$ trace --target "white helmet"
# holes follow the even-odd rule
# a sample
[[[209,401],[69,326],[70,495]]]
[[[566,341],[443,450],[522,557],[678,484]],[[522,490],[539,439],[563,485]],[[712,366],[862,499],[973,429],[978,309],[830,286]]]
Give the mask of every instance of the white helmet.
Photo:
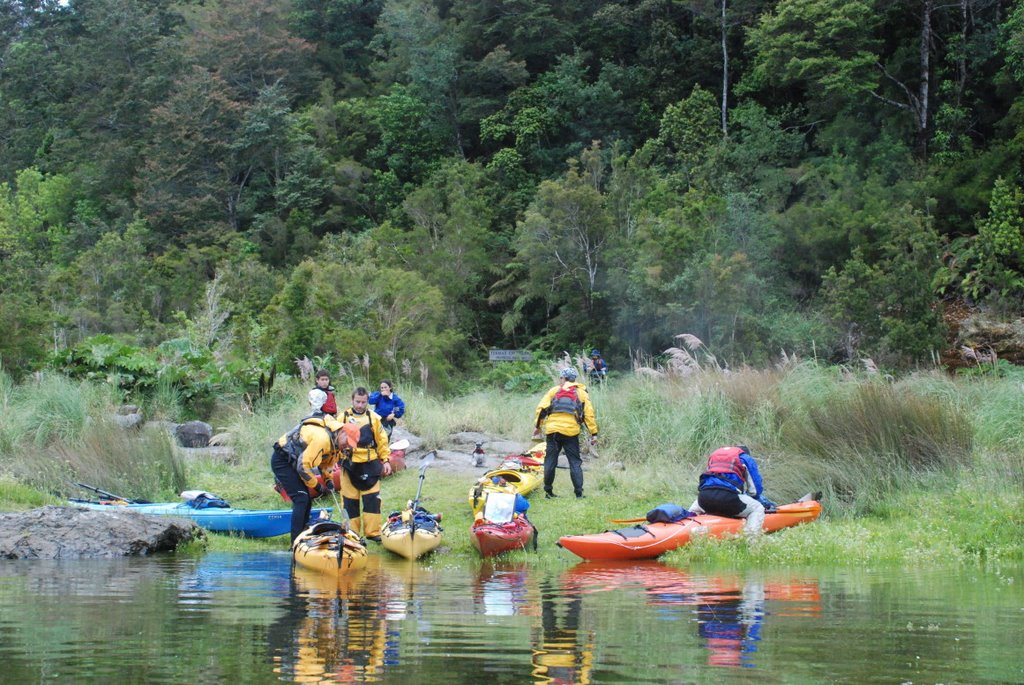
[[[320,411],[327,400],[327,395],[323,390],[317,389],[313,389],[309,391],[308,400],[312,410],[315,412]]]

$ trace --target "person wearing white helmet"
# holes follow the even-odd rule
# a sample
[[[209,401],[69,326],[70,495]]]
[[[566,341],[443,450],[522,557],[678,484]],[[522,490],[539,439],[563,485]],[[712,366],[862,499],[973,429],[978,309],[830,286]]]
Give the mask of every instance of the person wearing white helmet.
[[[328,398],[327,394],[322,390],[315,388],[308,392],[308,399],[313,415],[324,414],[323,408]]]
[[[337,466],[343,455],[343,448],[348,444],[342,424],[321,410],[328,396],[322,390],[314,389],[307,394],[312,412],[273,444],[270,466],[276,481],[292,500],[292,510],[290,531],[292,543],[310,523],[309,519],[312,506],[312,492],[316,497],[335,487],[330,471]],[[317,477],[317,471],[323,475],[324,483],[322,487]]]
[[[591,444],[595,444],[599,431],[594,410],[584,384],[577,382],[577,370],[571,366],[560,371],[560,383],[547,392],[536,408],[534,437],[539,438],[542,431],[546,436],[546,445],[544,481],[545,496],[549,498],[556,497],[553,491],[553,485],[559,454],[564,450],[569,464],[570,476],[576,497],[584,497],[582,463],[580,455],[579,438],[581,427],[585,425],[591,437]]]

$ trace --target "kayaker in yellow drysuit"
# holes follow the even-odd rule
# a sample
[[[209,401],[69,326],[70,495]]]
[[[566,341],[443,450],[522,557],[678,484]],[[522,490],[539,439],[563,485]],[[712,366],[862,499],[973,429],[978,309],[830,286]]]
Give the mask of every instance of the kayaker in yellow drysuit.
[[[365,388],[359,387],[352,393],[352,405],[345,410],[340,418],[349,441],[346,450],[350,454],[342,461],[341,488],[343,504],[350,521],[351,529],[370,540],[380,542],[381,520],[380,478],[391,474],[389,441],[379,415],[368,408],[369,394]]]
[[[292,509],[290,533],[292,542],[307,527],[312,505],[311,490],[318,495],[323,492],[317,479],[315,469],[324,475],[325,489],[333,489],[333,482],[327,472],[336,466],[342,456],[342,449],[346,443],[346,437],[342,430],[342,424],[329,415],[324,414],[321,409],[328,396],[323,391],[315,389],[310,392],[310,402],[313,413],[284,435],[274,444],[271,459],[271,467],[276,479],[285,490],[292,502]]]

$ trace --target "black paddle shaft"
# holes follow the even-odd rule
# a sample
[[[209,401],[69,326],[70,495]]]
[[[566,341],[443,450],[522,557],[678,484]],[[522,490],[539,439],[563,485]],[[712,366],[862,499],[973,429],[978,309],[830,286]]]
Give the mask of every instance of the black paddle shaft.
[[[90,485],[79,482],[74,482],[74,485],[93,492],[103,497],[115,500],[120,500],[131,503],[136,503],[136,500],[120,496],[106,491]]]

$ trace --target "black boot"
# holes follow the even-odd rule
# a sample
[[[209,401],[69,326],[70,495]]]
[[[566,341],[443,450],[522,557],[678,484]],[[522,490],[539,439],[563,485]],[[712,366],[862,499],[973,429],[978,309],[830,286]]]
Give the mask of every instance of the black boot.
[[[546,489],[545,492],[545,498],[557,498],[558,496],[551,491]]]

